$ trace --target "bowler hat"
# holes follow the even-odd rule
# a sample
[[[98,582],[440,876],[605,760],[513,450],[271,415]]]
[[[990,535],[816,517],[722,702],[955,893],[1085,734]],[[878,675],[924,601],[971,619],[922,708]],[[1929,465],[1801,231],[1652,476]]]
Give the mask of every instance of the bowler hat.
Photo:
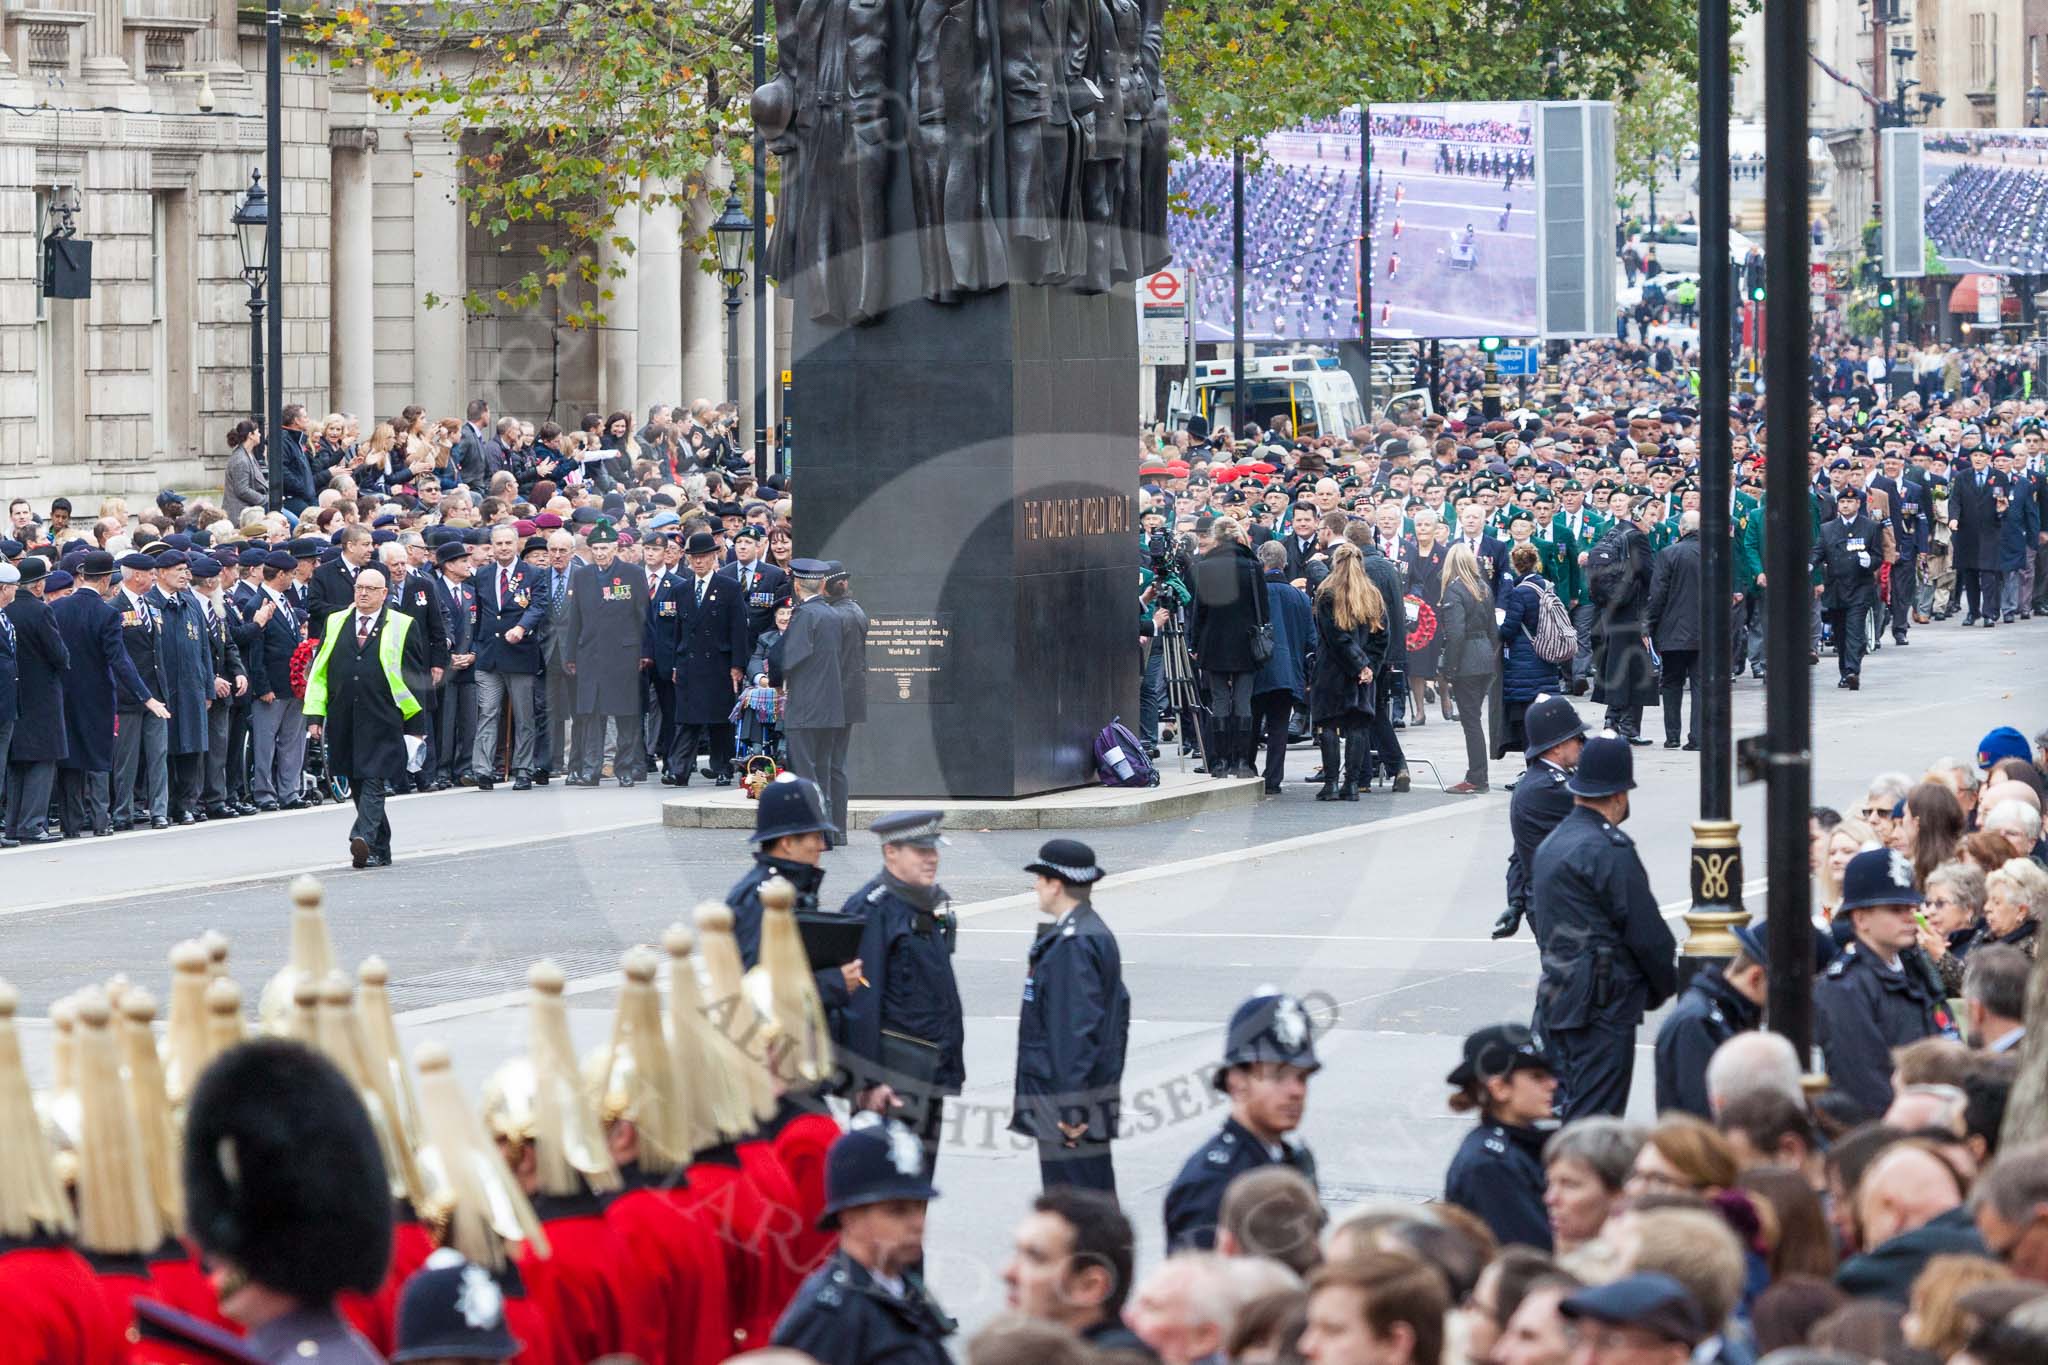
[[[1916,884],[1912,863],[1898,850],[1871,848],[1858,853],[1850,859],[1842,875],[1843,896],[1837,912],[1876,907],[1911,907],[1923,904],[1923,897]]]
[[[841,1211],[891,1200],[929,1200],[939,1195],[924,1174],[923,1147],[916,1135],[901,1124],[863,1114],[855,1118],[853,1128],[833,1142],[827,1153],[825,1177],[827,1200],[817,1223],[821,1231],[837,1228]]]
[[[758,846],[780,838],[807,833],[833,834],[834,828],[823,809],[823,803],[816,785],[808,779],[786,772],[763,787],[756,805],[756,822],[751,841]]]
[[[684,555],[689,556],[711,555],[718,553],[718,545],[714,536],[709,532],[699,531],[690,535],[684,546]]]
[[[1578,766],[1566,785],[1569,792],[1575,796],[1593,799],[1613,796],[1633,789],[1636,785],[1632,775],[1633,757],[1628,741],[1609,730],[1586,740]]]
[[[114,571],[115,563],[114,556],[105,550],[91,550],[86,553],[80,563],[79,573],[86,577],[109,576]]]
[[[23,557],[18,563],[19,583],[24,586],[42,581],[48,573],[50,566],[48,561],[40,556],[31,555]]]
[[[469,554],[469,546],[459,541],[445,541],[436,547],[434,557],[437,564],[445,565],[459,559],[466,559]]]

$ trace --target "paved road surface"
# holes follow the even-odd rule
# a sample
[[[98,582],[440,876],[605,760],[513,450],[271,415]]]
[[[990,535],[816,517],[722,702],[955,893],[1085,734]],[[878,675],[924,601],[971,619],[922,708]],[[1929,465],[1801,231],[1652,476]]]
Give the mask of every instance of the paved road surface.
[[[1264,982],[1320,995],[1335,1014],[1305,1131],[1317,1150],[1331,1207],[1432,1195],[1464,1125],[1444,1109],[1442,1081],[1467,1030],[1526,1013],[1536,974],[1528,937],[1495,944],[1485,934],[1500,906],[1506,798],[1437,795],[1418,767],[1418,792],[1345,806],[1318,804],[1296,779],[1281,800],[1174,824],[1101,833],[1092,839],[1114,876],[1097,900],[1121,938],[1135,1008],[1126,1103],[1150,1109],[1155,1130],[1118,1146],[1120,1188],[1153,1257],[1164,1185],[1221,1116],[1202,1079],[1232,1005]],[[0,962],[35,1015],[58,993],[120,970],[161,990],[169,945],[212,926],[234,938],[233,969],[251,997],[286,952],[287,879],[307,867],[326,868],[334,935],[343,958],[387,957],[406,1038],[446,1042],[471,1089],[523,1044],[522,975],[536,955],[553,955],[575,981],[573,1021],[583,1047],[603,1040],[617,954],[723,890],[746,861],[737,834],[663,829],[654,821],[661,788],[568,793],[558,786],[532,794],[460,792],[393,802],[398,865],[359,874],[342,869],[346,813],[326,810],[0,854]],[[1007,1230],[1035,1189],[1035,1159],[1005,1136],[1017,994],[1034,921],[1021,872],[1040,835],[956,830],[941,876],[965,914],[957,967],[968,1010],[968,1091],[937,1174],[945,1196],[930,1225],[934,1275],[945,1303],[971,1326],[999,1309]],[[1869,661],[1862,693],[1837,692],[1830,660],[1817,669],[1817,799],[1846,808],[1872,773],[1968,752],[1991,725],[2039,726],[2048,623],[1983,631],[1931,626]],[[1640,749],[1634,833],[1661,899],[1678,911],[1697,783],[1691,754]],[[864,836],[829,857],[828,894],[847,894],[873,869],[873,844]],[[1403,732],[1413,754],[1457,767],[1458,727],[1437,722]],[[1741,788],[1737,803],[1753,875],[1763,868],[1761,788]],[[1737,735],[1761,728],[1762,686],[1746,679],[1734,691]],[[44,1066],[46,1033],[34,1030],[33,1066]],[[1649,1106],[1646,1063],[1634,1103]]]

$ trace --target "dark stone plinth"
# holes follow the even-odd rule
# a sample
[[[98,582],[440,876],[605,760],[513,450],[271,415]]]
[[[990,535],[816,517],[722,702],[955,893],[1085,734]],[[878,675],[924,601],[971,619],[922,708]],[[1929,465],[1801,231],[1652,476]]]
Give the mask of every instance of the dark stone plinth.
[[[799,554],[845,562],[857,597],[875,624],[869,643],[869,720],[854,731],[848,767],[853,794],[865,797],[1021,797],[1094,782],[1093,737],[1116,714],[1136,728],[1139,679],[1136,510],[1132,487],[1137,387],[1135,306],[1127,288],[1094,297],[1043,287],[1016,287],[942,306],[915,299],[898,304],[877,324],[847,329],[817,327],[798,306],[790,410],[795,438]]]

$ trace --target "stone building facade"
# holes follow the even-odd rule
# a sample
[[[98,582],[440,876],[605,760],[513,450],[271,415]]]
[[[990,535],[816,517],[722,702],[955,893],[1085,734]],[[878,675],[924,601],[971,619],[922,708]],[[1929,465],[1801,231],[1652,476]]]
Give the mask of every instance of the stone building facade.
[[[227,428],[252,411],[249,295],[231,215],[264,157],[262,12],[220,0],[77,0],[5,0],[0,6],[0,487],[9,496],[148,495],[163,487],[218,487]],[[390,114],[358,84],[294,62],[289,41],[284,79],[282,220],[284,278],[267,292],[284,316],[284,401],[376,420],[416,401],[435,415],[460,415],[468,398],[488,398],[495,412],[572,423],[584,413],[725,396],[724,289],[681,245],[714,217],[712,204],[631,216],[621,229],[639,248],[622,256],[604,329],[574,330],[558,320],[576,301],[546,296],[532,310],[472,317],[459,305],[464,293],[514,279],[539,262],[532,225],[497,240],[470,225],[458,192],[458,148],[437,123]],[[41,292],[43,239],[66,204],[93,257],[90,299],[45,299]],[[751,308],[741,309],[742,402],[753,388]]]

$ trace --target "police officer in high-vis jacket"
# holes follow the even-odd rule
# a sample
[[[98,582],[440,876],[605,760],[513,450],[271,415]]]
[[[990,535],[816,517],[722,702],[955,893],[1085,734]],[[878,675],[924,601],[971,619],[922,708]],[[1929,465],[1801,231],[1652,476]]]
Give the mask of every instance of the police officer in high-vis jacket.
[[[1300,999],[1268,989],[1240,1004],[1229,1024],[1226,1052],[1212,1083],[1231,1098],[1231,1114],[1220,1131],[1186,1161],[1165,1198],[1165,1226],[1169,1250],[1213,1249],[1223,1194],[1235,1175],[1267,1165],[1290,1165],[1313,1185],[1316,1178],[1314,1158],[1306,1146],[1290,1138],[1303,1119],[1309,1078],[1321,1067],[1314,1050],[1314,1024]]]
[[[1491,936],[1497,940],[1513,936],[1528,912],[1531,890],[1529,870],[1537,847],[1571,810],[1574,801],[1565,784],[1578,762],[1587,726],[1566,696],[1539,694],[1524,715],[1526,770],[1512,790],[1509,817],[1513,847],[1509,856],[1506,887],[1507,907],[1495,923]]]
[[[1129,1034],[1130,994],[1123,984],[1119,944],[1091,901],[1091,887],[1105,875],[1091,847],[1069,838],[1047,841],[1025,870],[1035,874],[1039,912],[1052,918],[1029,950],[1019,1019],[1018,1054],[1011,1131],[1037,1138],[1043,1187],[1075,1185],[1116,1193],[1110,1145],[1119,1125],[1121,1082]]]
[[[1923,903],[1909,859],[1894,849],[1869,849],[1855,855],[1844,870],[1841,912],[1850,918],[1856,937],[1836,956],[1814,988],[1815,1032],[1832,1086],[1873,1117],[1881,1115],[1892,1102],[1892,1056],[1894,1049],[1948,1029],[1944,1003],[1918,956],[1914,911]]]
[[[1538,1009],[1545,1030],[1541,1042],[1556,1067],[1562,1093],[1559,1114],[1565,1122],[1589,1114],[1622,1115],[1626,1110],[1633,1068],[1637,1029],[1647,1011],[1661,1005],[1676,990],[1676,943],[1661,914],[1633,840],[1618,827],[1629,817],[1629,793],[1634,787],[1631,750],[1625,737],[1606,732],[1586,740],[1578,768],[1566,783],[1575,807],[1537,849],[1531,868],[1534,891],[1530,919],[1543,956]]]
[[[774,1328],[772,1344],[806,1353],[822,1365],[863,1365],[877,1360],[912,1365],[951,1365],[944,1341],[957,1327],[929,1295],[920,1276],[927,1202],[939,1196],[922,1167],[923,1148],[916,1134],[898,1124],[858,1114],[851,1130],[834,1142],[826,1156],[826,1204],[818,1226],[841,1234],[836,1252],[806,1279]]]

